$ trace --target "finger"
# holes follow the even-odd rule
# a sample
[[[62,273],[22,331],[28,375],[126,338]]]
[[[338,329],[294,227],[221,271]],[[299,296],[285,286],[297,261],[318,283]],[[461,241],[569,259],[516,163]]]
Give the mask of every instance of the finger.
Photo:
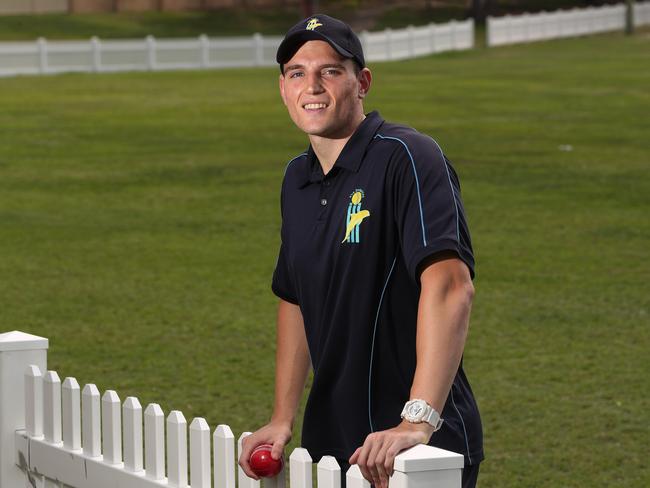
[[[386,442],[382,438],[381,444],[376,445],[378,448],[374,450],[371,455],[372,463],[371,471],[374,473],[377,480],[377,485],[381,487],[387,486],[388,482],[388,476],[385,470],[384,463],[385,458],[386,454]]]
[[[243,449],[241,455],[240,453],[239,464],[246,475],[251,478],[258,480],[259,478],[252,470],[249,463],[250,456],[245,453]]]
[[[277,460],[281,458],[284,450],[285,444],[282,440],[278,440],[272,443],[271,456],[274,460]]]
[[[384,469],[386,473],[389,478],[393,475],[394,471],[394,462],[395,458],[399,451],[395,448],[395,443],[391,443],[387,448],[384,463]]]
[[[357,464],[357,460],[359,456],[361,449],[361,447],[358,447],[349,459],[348,462],[350,465]]]
[[[368,436],[363,444],[363,450],[359,458],[360,459],[359,464],[364,466],[369,475],[366,479],[377,487],[379,486],[379,474],[375,465],[375,460],[376,454],[381,442],[376,435],[372,434]]]
[[[363,477],[368,481],[372,483],[373,482],[372,475],[368,468],[367,461],[368,456],[369,452],[368,437],[363,445],[357,451],[357,458],[356,463],[360,470]]]
[[[241,443],[242,447],[239,460],[239,464],[247,476],[256,480],[261,479],[255,474],[250,465],[250,457],[253,451],[256,447],[264,442],[257,438],[256,434],[252,434],[243,438]]]
[[[249,463],[249,457],[240,457],[239,464],[242,469],[246,475],[247,476],[256,480],[260,479],[252,470]]]

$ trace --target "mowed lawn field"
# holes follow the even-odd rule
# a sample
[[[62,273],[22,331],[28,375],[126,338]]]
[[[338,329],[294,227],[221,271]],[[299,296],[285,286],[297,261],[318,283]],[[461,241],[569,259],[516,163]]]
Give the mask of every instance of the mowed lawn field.
[[[158,401],[166,412],[180,408],[187,417],[204,416],[210,424],[229,423],[237,435],[267,421],[273,400],[275,298],[269,288],[279,242],[279,189],[286,162],[305,148],[307,139],[291,124],[277,93],[277,69],[0,78],[0,331],[18,329],[50,338],[49,367],[65,376],[117,390],[121,398],[136,394],[143,404]],[[486,487],[644,487],[650,484],[647,456],[650,436],[650,315],[648,250],[650,246],[650,35],[642,32],[633,37],[611,35],[449,54],[372,66],[376,78],[366,108],[433,135],[459,172],[477,259],[476,295],[464,362],[483,414],[486,457],[479,485]],[[292,446],[299,445],[299,421]]]

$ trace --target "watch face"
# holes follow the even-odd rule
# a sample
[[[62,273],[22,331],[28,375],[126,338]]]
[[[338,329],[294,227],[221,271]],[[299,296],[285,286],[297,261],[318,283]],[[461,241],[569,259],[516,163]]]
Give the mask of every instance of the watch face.
[[[407,411],[408,416],[414,419],[418,419],[424,412],[424,408],[422,404],[419,402],[414,402],[408,406]]]

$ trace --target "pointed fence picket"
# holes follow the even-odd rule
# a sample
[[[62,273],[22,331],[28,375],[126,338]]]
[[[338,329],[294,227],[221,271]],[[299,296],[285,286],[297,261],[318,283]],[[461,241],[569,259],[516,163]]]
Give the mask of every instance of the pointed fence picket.
[[[103,461],[108,464],[120,464],[122,460],[121,425],[121,418],[120,399],[115,391],[107,390],[102,398],[102,414],[101,416],[103,448]]]
[[[144,424],[145,430],[145,456],[146,476],[153,480],[160,480],[164,479],[165,473],[164,441],[164,415],[162,410],[159,405],[151,403],[146,407]]]
[[[185,488],[187,485],[187,423],[182,413],[178,411],[171,411],[167,419],[167,458],[168,480],[170,486],[177,488]]]
[[[126,470],[136,473],[141,473],[143,470],[143,439],[142,424],[143,420],[142,413],[142,409],[139,400],[134,397],[127,397],[123,405],[123,410],[122,414],[123,420],[124,446],[124,466]]]
[[[80,390],[78,382],[75,378],[67,377],[64,381],[62,387],[62,409],[63,415],[62,419],[63,441],[65,448],[71,451],[81,449],[81,429]]]
[[[8,371],[22,370],[19,384],[24,393],[20,402],[15,402],[15,395],[0,394],[1,427],[7,424],[8,412],[16,412],[13,431],[2,431],[0,439],[11,438],[15,462],[5,462],[6,450],[0,450],[0,486],[30,486],[42,488],[213,488],[286,488],[286,466],[277,476],[260,481],[249,478],[236,463],[235,436],[227,425],[218,425],[211,437],[209,424],[202,418],[194,418],[189,427],[181,411],[171,411],[166,419],[160,405],[151,403],[144,411],[137,397],[128,397],[122,404],[116,391],[108,390],[101,396],[95,384],[86,384],[81,391],[76,378],[67,377],[62,385],[56,371],[47,371],[44,376],[40,367],[27,361],[33,356],[26,355],[22,363],[15,363]],[[419,488],[426,485],[442,488],[459,488],[463,456],[421,445],[399,454],[395,462],[395,473],[391,480],[391,488]],[[297,447],[289,457],[290,488],[313,488],[313,461],[306,449]],[[325,455],[316,466],[317,488],[341,488],[341,470],[335,458]],[[371,488],[357,466],[351,466],[345,475],[347,488]],[[3,343],[6,334],[0,334],[0,369],[5,367]],[[242,441],[251,433],[245,432],[237,440],[237,455],[242,449]]]
[[[48,371],[43,380],[44,392],[43,396],[44,418],[44,436],[46,441],[52,444],[57,444],[62,441],[61,428],[61,384],[57,373],[53,371]]]
[[[100,396],[99,391],[94,384],[86,384],[82,391],[82,442],[84,454],[90,457],[97,457],[101,455],[101,440],[100,431],[101,427],[100,408]]]
[[[213,437],[214,467],[214,487],[235,488],[236,483],[235,478],[235,470],[230,468],[235,465],[235,461],[234,436],[229,426],[225,425],[219,425],[215,430]]]

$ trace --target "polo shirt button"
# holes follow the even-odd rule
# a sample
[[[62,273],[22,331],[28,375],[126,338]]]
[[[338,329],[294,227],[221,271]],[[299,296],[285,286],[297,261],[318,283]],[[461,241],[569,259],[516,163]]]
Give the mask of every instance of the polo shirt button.
[[[322,198],[320,202],[322,206],[326,206],[327,204],[327,199]]]
[[[330,180],[325,180],[324,183],[324,185],[329,187],[331,184]]]

